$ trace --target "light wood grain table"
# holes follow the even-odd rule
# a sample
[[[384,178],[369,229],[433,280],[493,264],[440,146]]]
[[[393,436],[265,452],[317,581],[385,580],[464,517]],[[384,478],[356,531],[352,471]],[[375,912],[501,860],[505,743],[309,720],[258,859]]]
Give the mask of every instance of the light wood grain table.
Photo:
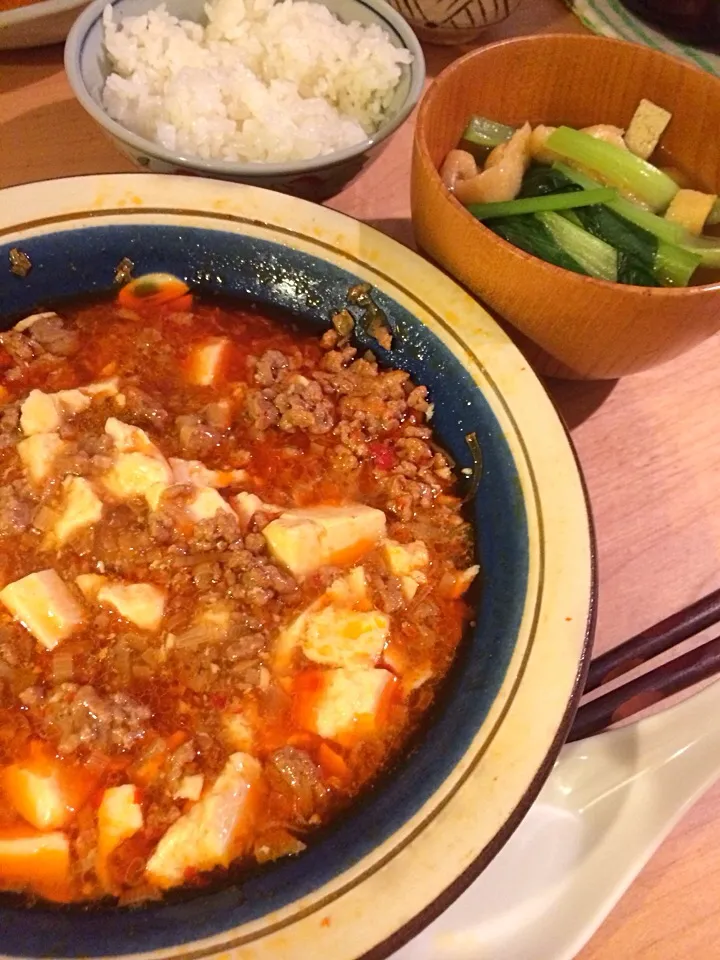
[[[550,382],[549,388],[570,426],[585,472],[597,528],[600,588],[596,650],[606,649],[718,586],[720,545],[720,339],[716,338],[671,365],[615,383]],[[585,960],[714,960],[720,956],[720,785],[702,799],[669,838],[579,958]],[[63,71],[61,47],[0,54],[0,186],[78,174],[127,171],[132,169],[73,99]],[[413,125],[409,120],[374,165],[329,205],[365,221],[412,246],[409,212],[409,164]],[[517,34],[583,30],[560,0],[527,0],[509,21],[484,35],[483,43]],[[429,77],[434,76],[462,51],[427,47]]]

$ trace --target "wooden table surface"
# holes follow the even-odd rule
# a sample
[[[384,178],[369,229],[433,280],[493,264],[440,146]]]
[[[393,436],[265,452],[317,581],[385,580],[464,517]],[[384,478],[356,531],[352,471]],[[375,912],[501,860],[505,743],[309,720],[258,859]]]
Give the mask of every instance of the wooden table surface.
[[[550,382],[548,386],[572,430],[588,484],[597,529],[600,589],[596,650],[608,648],[716,587],[719,580],[720,512],[720,436],[714,412],[720,409],[720,339],[715,338],[671,365],[615,383]],[[712,960],[720,955],[720,785],[706,795],[674,831],[581,955],[578,960]],[[126,171],[132,169],[74,100],[63,72],[61,47],[0,53],[0,186],[78,174]],[[376,163],[329,205],[372,224],[408,244],[412,244],[408,184],[412,121],[408,121]],[[486,33],[483,42],[518,34],[584,30],[559,0],[527,0],[506,23]],[[434,76],[462,50],[427,47],[429,77]]]

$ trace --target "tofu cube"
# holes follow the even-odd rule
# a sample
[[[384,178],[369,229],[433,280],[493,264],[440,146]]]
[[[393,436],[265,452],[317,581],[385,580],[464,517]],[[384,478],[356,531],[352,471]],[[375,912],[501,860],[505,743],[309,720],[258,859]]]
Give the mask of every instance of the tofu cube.
[[[342,576],[336,579],[328,588],[326,592],[326,601],[346,608],[367,610],[371,608],[365,571],[361,565],[352,569]]]
[[[195,460],[187,460],[176,458],[170,458],[169,462],[173,475],[174,482],[180,484],[189,484],[199,487],[206,487],[221,488],[246,481],[248,476],[246,470],[213,470],[206,467],[202,462]]]
[[[138,790],[134,784],[125,784],[120,786],[109,788],[104,791],[97,813],[97,833],[96,871],[100,880],[106,888],[110,889],[110,880],[108,859],[118,846],[141,830],[144,822],[142,808],[138,800]]]
[[[49,394],[33,389],[22,405],[21,410],[20,424],[23,431],[27,436],[43,433],[56,432],[67,419],[80,412],[87,410],[91,403],[91,398],[83,394],[80,390],[72,389]]]
[[[112,467],[103,477],[103,483],[110,494],[120,500],[131,499],[137,497],[147,497],[155,487],[162,488],[154,491],[159,501],[159,496],[172,480],[172,476],[169,466],[164,458],[139,452],[117,453]]]
[[[67,836],[61,832],[52,832],[8,837],[3,837],[0,833],[0,889],[21,889],[27,885],[31,885],[49,899],[67,900],[70,887],[70,845]]]
[[[349,668],[360,668],[374,666],[380,658],[389,634],[390,624],[389,617],[377,611],[369,612],[339,609],[334,606],[329,606],[324,609],[310,614],[305,622],[301,640],[301,648],[307,659],[319,664]]]
[[[101,519],[104,505],[95,492],[91,483],[83,477],[72,476],[66,478],[63,482],[63,497],[60,514],[53,530],[54,537],[59,545],[66,543],[72,536],[80,530],[96,523]]]
[[[656,148],[672,117],[671,113],[649,100],[642,98],[631,120],[624,137],[625,142],[629,150],[637,156],[647,161]]]
[[[249,752],[253,749],[255,740],[253,728],[248,718],[242,713],[225,713],[222,718],[223,738],[231,750]]]
[[[95,574],[80,574],[75,579],[76,584],[82,593],[86,600],[93,602],[97,599],[97,595],[100,589],[109,582],[106,576]]]
[[[166,600],[166,594],[164,590],[151,584],[129,584],[110,583],[101,587],[97,593],[97,601],[102,604],[106,604],[112,606],[120,616],[136,625],[140,629],[151,631],[158,630],[162,621]]]
[[[200,774],[184,776],[178,786],[174,794],[175,799],[181,799],[190,800],[194,802],[198,801],[201,797],[204,783],[204,777]]]
[[[121,500],[147,496],[154,486],[160,485],[157,500],[163,489],[172,483],[172,472],[167,461],[145,431],[112,417],[105,422],[105,431],[113,440],[117,452],[113,465],[103,478],[104,485],[112,495]]]
[[[230,359],[231,349],[231,341],[224,337],[212,337],[194,345],[191,349],[186,361],[185,367],[187,380],[190,384],[197,386],[212,386],[218,384],[224,379]]]
[[[420,571],[416,571],[412,574],[400,576],[400,583],[401,591],[405,600],[410,603],[414,598],[421,584],[426,582],[427,578],[425,574]]]
[[[145,431],[135,426],[127,424],[117,418],[111,417],[106,420],[105,431],[112,439],[117,450],[124,453],[137,452],[159,456],[163,456]]]
[[[2,777],[2,786],[7,797],[14,809],[30,824],[40,830],[52,830],[65,827],[73,813],[61,781],[56,764],[49,763],[31,765],[15,764],[8,766],[4,771]]]
[[[336,669],[303,671],[296,679],[293,706],[293,718],[297,725],[326,739],[332,740],[346,746],[351,746],[359,740],[381,732],[386,721],[396,680],[389,671],[380,668],[362,669]]]
[[[53,395],[55,402],[59,409],[63,420],[71,417],[86,410],[90,407],[92,400],[81,389],[71,389],[57,392]]]
[[[360,504],[343,506],[317,507],[287,511],[264,528],[263,534],[274,557],[296,577],[304,577],[325,565],[342,565],[354,563],[368,553],[385,534],[386,518],[382,511]]]
[[[305,642],[308,627],[314,617],[320,615],[327,610],[339,610],[343,616],[350,611],[367,611],[371,609],[364,569],[357,566],[343,576],[335,580],[321,597],[316,600],[279,633],[273,648],[273,664],[276,671],[284,673],[291,669],[294,650]],[[320,629],[326,628],[326,618],[321,618]],[[319,641],[318,648],[323,645]]]
[[[391,573],[399,577],[412,574],[414,571],[422,569],[428,565],[430,560],[428,551],[424,542],[419,540],[408,544],[402,544],[388,538],[383,545],[384,557]]]
[[[466,592],[480,571],[479,565],[475,565],[463,571],[455,571],[444,574],[438,586],[439,591],[442,596],[451,599],[458,599]]]
[[[252,835],[256,808],[260,798],[262,773],[259,762],[248,754],[239,752],[231,755],[211,789],[185,814],[173,823],[161,839],[147,864],[146,871],[148,879],[163,890],[184,883],[189,871],[205,872],[219,866],[226,866],[237,856],[246,850]]]
[[[244,491],[230,497],[230,503],[237,516],[243,530],[247,530],[255,514],[261,512],[267,515],[275,517],[279,515],[283,512],[281,508],[275,505],[266,503],[259,497],[255,494]]]
[[[54,464],[57,458],[67,447],[67,443],[61,439],[58,433],[50,432],[48,433],[37,433],[30,436],[18,443],[17,448],[21,461],[27,470],[31,480],[36,484],[42,484],[52,473]]]
[[[665,219],[671,222],[676,223],[684,227],[693,235],[698,236],[702,233],[705,223],[717,200],[717,196],[703,193],[699,191],[688,189],[680,189],[671,202],[665,214]]]
[[[217,491],[211,487],[198,487],[188,505],[187,512],[191,520],[196,523],[203,520],[212,518],[221,511],[234,516],[234,512],[230,506]]]
[[[82,393],[94,399],[102,399],[116,396],[119,391],[119,381],[117,377],[114,377],[88,385],[80,389]]]
[[[21,406],[20,426],[26,436],[44,433],[56,432],[62,424],[63,420],[61,412],[54,395],[44,393],[39,390],[32,390]]]
[[[51,650],[84,624],[83,611],[57,573],[52,568],[29,575],[6,586],[0,593],[0,600],[13,616],[18,621],[47,649]]]

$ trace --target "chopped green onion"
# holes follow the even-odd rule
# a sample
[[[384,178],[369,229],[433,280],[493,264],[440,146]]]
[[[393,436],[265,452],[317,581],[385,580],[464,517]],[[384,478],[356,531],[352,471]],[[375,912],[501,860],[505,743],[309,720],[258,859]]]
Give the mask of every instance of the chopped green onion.
[[[617,281],[618,259],[617,251],[611,246],[555,212],[536,213],[536,218],[545,226],[558,245],[582,267],[585,272],[591,276],[613,282]]]
[[[627,150],[568,127],[560,126],[550,135],[546,144],[547,148],[557,154],[597,173],[605,182],[635,197],[654,211],[664,211],[680,187],[669,176]]]
[[[503,124],[478,116],[473,116],[464,131],[461,139],[478,146],[490,149],[508,141],[512,135],[516,132],[514,127]]]
[[[468,205],[468,210],[477,220],[485,220],[496,217],[502,217],[561,210],[565,210],[605,203],[611,201],[617,197],[617,192],[609,187],[590,190],[576,191],[532,197],[527,197],[509,201]]]

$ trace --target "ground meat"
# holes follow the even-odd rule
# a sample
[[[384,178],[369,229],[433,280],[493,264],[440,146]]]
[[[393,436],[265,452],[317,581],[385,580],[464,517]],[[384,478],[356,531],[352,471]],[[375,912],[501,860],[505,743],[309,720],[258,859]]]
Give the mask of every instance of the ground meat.
[[[331,350],[335,348],[341,338],[337,330],[331,328],[331,329],[326,330],[320,339],[320,344],[323,349],[327,350]]]
[[[386,614],[392,614],[405,607],[405,601],[400,588],[400,583],[397,578],[383,571],[382,573],[373,571],[369,577],[369,583],[371,594],[376,605]]]
[[[288,358],[282,353],[276,350],[268,350],[258,359],[255,365],[254,381],[263,386],[270,386],[280,381],[290,366]]]
[[[23,701],[31,710],[47,736],[54,740],[59,754],[64,756],[72,754],[83,748],[97,747],[106,751],[128,750],[145,735],[147,722],[151,715],[150,710],[135,701],[125,693],[112,693],[102,698],[91,685],[79,686],[73,683],[63,683],[47,692],[40,690],[26,691]]]
[[[425,413],[428,409],[430,405],[427,400],[427,389],[423,384],[414,388],[407,397],[408,406],[412,409]]]
[[[30,634],[23,628],[15,624],[2,624],[0,628],[0,658],[9,666],[13,668],[28,664],[31,658],[33,642]]]
[[[39,318],[31,327],[30,332],[32,339],[43,348],[55,356],[68,357],[77,353],[80,347],[80,339],[77,331],[65,329],[63,321],[57,314]]]
[[[265,770],[271,790],[276,790],[286,795],[291,795],[294,802],[295,819],[299,822],[304,822],[320,807],[326,794],[326,790],[322,783],[318,769],[305,751],[288,746],[275,751],[269,758]]]
[[[200,416],[210,427],[221,430],[226,430],[231,426],[232,418],[230,403],[226,400],[223,400],[209,404],[200,411]]]
[[[0,414],[0,450],[6,449],[15,445],[17,441],[17,431],[19,422],[20,410],[19,404],[13,403],[5,407]]]
[[[193,551],[223,550],[230,544],[236,541],[241,535],[239,521],[235,515],[225,512],[218,512],[214,517],[203,520],[195,524],[191,535],[187,540],[188,550]]]
[[[428,444],[419,439],[411,438],[400,438],[395,443],[395,451],[400,459],[417,465],[426,463],[433,459],[433,453]]]
[[[266,636],[261,633],[247,633],[244,635],[236,636],[227,643],[222,652],[223,659],[231,663],[235,663],[239,661],[245,661],[257,655],[264,647],[266,643]]]
[[[332,350],[324,355],[320,362],[320,366],[322,370],[328,373],[337,373],[343,370],[348,363],[354,358],[357,353],[357,349],[351,346],[347,346],[337,350]]]
[[[334,424],[334,408],[332,402],[324,397],[320,384],[299,375],[294,375],[286,380],[281,391],[276,396],[274,402],[281,415],[279,422],[280,428],[288,432],[297,429],[306,430],[312,434],[323,434],[329,432]]]
[[[108,573],[114,573],[124,577],[138,577],[146,569],[163,556],[163,552],[160,546],[153,542],[145,520],[145,506],[139,503],[119,505],[106,510],[104,522],[89,530],[94,546],[93,552],[95,557],[103,562]]]
[[[217,446],[221,439],[221,432],[197,415],[182,415],[177,417],[175,422],[177,427],[180,445],[184,455],[191,459],[202,459],[212,452]]]
[[[278,423],[280,419],[280,413],[274,403],[274,394],[272,390],[265,389],[260,391],[250,391],[246,397],[245,411],[254,428],[261,432]]]
[[[26,491],[25,482],[17,481],[4,487],[0,487],[0,537],[10,536],[21,533],[30,527],[35,507]]]
[[[124,421],[142,427],[154,428],[160,430],[165,428],[169,419],[169,414],[158,401],[142,390],[133,385],[122,390],[127,400],[122,415]]]
[[[0,415],[0,433],[14,433],[18,428],[20,416],[20,403],[13,403],[4,407]]]
[[[42,352],[38,344],[34,347],[30,340],[20,332],[14,330],[11,330],[0,333],[0,346],[4,347],[14,360],[19,363],[28,363],[33,360],[37,353]]]

